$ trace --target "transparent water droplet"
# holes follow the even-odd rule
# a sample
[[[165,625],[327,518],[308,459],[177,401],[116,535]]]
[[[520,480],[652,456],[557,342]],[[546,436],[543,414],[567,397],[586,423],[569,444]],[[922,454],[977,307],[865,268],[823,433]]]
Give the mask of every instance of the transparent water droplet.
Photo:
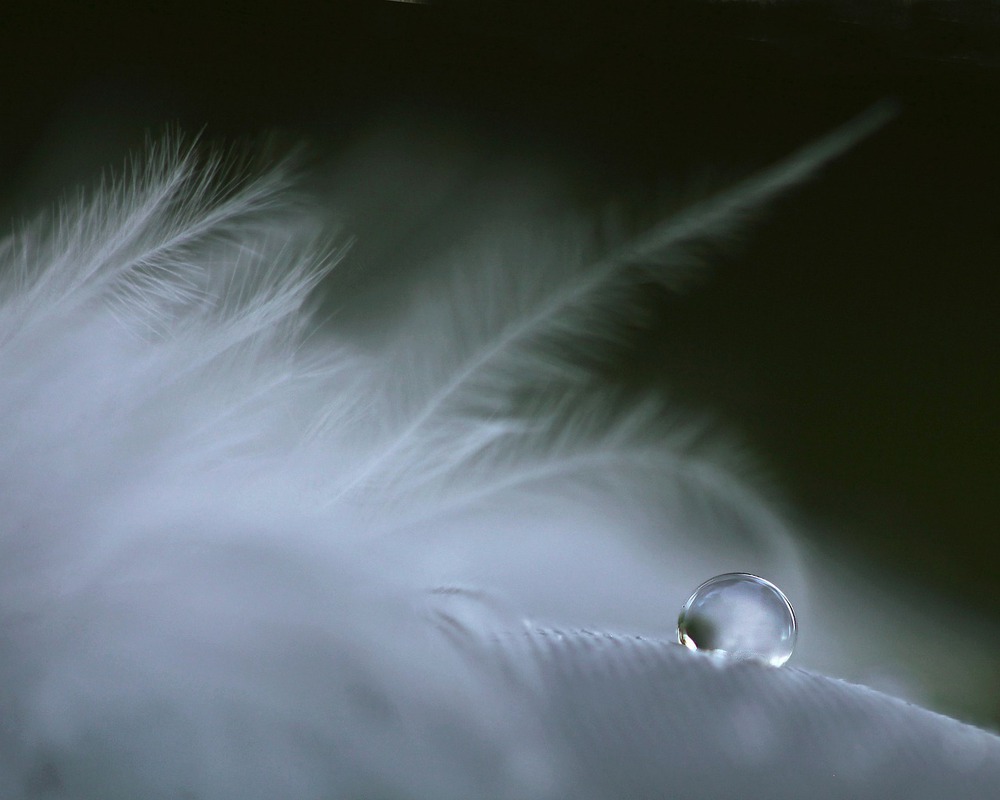
[[[759,659],[776,666],[782,666],[792,654],[797,634],[797,624],[792,606],[782,591],[770,581],[748,573],[726,573],[712,578],[700,585],[686,602],[679,615],[677,630],[678,642],[691,650],[707,650],[722,651],[737,657]]]

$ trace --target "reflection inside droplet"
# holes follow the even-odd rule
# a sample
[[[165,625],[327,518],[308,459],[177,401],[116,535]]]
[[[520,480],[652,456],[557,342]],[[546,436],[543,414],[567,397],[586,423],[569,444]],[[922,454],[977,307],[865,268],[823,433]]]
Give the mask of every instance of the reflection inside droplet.
[[[775,666],[783,665],[793,652],[797,631],[794,611],[784,593],[770,581],[747,573],[728,573],[711,578],[696,589],[680,612],[677,629],[678,642],[691,650],[709,650],[722,651],[737,657],[761,659]]]

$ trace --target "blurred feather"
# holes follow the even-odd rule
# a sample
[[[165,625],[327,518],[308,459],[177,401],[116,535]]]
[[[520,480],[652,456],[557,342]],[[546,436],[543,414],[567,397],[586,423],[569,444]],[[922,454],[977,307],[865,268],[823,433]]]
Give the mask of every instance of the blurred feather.
[[[678,419],[657,400],[622,401],[585,366],[618,338],[637,279],[680,283],[706,242],[716,246],[770,200],[875,129],[891,112],[881,107],[754,178],[682,210],[644,236],[608,252],[582,222],[538,236],[526,228],[493,230],[444,261],[403,315],[363,309],[387,330],[380,349],[312,321],[312,291],[348,250],[328,233],[321,205],[297,197],[289,163],[254,174],[173,143],[155,146],[121,179],[30,224],[4,241],[0,302],[0,409],[6,432],[0,462],[0,796],[10,799],[414,797],[418,798],[615,796],[630,782],[608,767],[608,789],[584,796],[587,753],[570,741],[551,714],[573,716],[534,643],[540,623],[662,632],[664,585],[717,562],[721,547],[737,569],[766,568],[801,583],[798,559],[778,515],[741,477],[739,462],[700,425]],[[706,662],[669,655],[660,675],[702,680]],[[780,691],[788,673],[766,673],[760,691]],[[650,753],[671,745],[650,727]]]
[[[607,254],[601,254],[584,227],[532,236],[530,231],[500,231],[479,241],[475,253],[458,252],[441,286],[417,303],[385,358],[394,387],[404,387],[385,411],[386,441],[340,492],[346,494],[375,474],[417,462],[453,463],[459,469],[468,453],[480,452],[507,429],[482,426],[482,416],[496,414],[498,403],[515,395],[519,388],[556,386],[564,393],[587,381],[590,373],[579,365],[581,351],[592,357],[595,349],[615,337],[629,311],[629,290],[641,278],[652,278],[670,287],[679,286],[699,263],[697,247],[726,241],[774,198],[881,125],[894,114],[891,105],[880,106],[763,173],[675,213],[647,233]]]

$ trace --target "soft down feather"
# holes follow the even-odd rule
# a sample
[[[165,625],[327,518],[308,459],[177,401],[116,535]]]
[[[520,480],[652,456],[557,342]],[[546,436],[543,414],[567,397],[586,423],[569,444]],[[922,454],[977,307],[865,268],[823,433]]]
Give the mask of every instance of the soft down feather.
[[[697,263],[699,248],[732,237],[763,206],[879,125],[887,112],[879,109],[758,175],[683,209],[637,239],[609,249],[579,221],[549,230],[495,228],[450,254],[399,314],[386,314],[379,348],[313,319],[315,287],[350,251],[350,231],[331,231],[286,164],[255,173],[172,142],[151,147],[125,173],[11,233],[0,248],[0,635],[0,797],[111,800],[173,798],[521,798],[562,796],[574,777],[572,760],[545,731],[528,670],[494,669],[456,644],[455,629],[476,637],[517,628],[525,618],[565,624],[669,629],[671,608],[652,610],[663,587],[725,544],[740,569],[757,560],[794,573],[795,558],[778,517],[744,482],[735,463],[701,426],[675,417],[657,398],[623,402],[587,368],[620,333],[638,280],[678,284]]]

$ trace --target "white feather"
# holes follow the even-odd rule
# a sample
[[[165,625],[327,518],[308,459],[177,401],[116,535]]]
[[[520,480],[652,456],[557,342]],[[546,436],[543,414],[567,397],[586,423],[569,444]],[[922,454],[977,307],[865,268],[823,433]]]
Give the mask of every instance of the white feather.
[[[494,230],[443,262],[405,314],[385,317],[386,345],[377,351],[311,321],[310,293],[347,250],[322,231],[322,217],[294,195],[287,165],[250,177],[174,144],[154,146],[125,176],[25,227],[3,242],[0,294],[0,476],[0,797],[131,798],[551,797],[572,784],[572,761],[546,730],[530,690],[532,675],[492,669],[455,645],[450,629],[486,635],[530,618],[643,630],[664,617],[663,586],[726,542],[738,569],[762,562],[793,573],[796,565],[778,516],[747,487],[701,427],[673,419],[656,400],[623,406],[585,367],[620,331],[637,278],[677,284],[696,261],[695,247],[727,238],[764,204],[871,131],[888,113],[882,108],[736,187],[684,209],[638,239],[606,254],[579,222],[539,235],[525,228]]]

